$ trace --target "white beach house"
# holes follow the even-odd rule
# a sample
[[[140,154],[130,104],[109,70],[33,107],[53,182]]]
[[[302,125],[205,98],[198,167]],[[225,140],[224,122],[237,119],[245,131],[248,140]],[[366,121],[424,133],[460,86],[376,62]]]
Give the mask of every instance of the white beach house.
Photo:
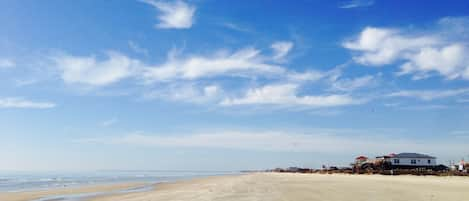
[[[398,154],[391,154],[388,159],[386,160],[390,162],[392,166],[399,167],[430,167],[435,166],[437,165],[436,161],[436,157],[431,156],[423,154],[415,153],[400,153]]]

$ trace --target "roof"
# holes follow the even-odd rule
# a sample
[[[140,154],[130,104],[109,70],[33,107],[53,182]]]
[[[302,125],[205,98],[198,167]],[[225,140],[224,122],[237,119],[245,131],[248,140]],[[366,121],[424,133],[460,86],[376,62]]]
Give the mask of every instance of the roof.
[[[393,158],[428,158],[435,159],[436,157],[431,156],[423,154],[415,153],[400,153],[395,155],[394,154]]]
[[[356,157],[356,160],[365,160],[369,159],[365,156],[360,156]]]

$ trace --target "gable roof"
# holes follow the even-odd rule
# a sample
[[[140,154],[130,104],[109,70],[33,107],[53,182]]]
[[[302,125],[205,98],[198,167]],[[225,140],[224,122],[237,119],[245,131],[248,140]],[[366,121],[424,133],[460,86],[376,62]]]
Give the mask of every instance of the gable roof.
[[[436,157],[431,156],[423,154],[415,153],[400,153],[395,155],[394,154],[393,158],[422,158],[435,159]]]

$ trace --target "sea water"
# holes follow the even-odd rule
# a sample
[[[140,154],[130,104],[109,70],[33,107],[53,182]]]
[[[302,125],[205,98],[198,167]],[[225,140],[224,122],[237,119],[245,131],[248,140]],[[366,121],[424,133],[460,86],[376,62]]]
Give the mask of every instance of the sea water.
[[[205,171],[95,171],[91,172],[26,172],[0,172],[0,192],[16,192],[36,190],[42,190],[58,188],[62,188],[77,187],[89,185],[106,184],[133,182],[156,183],[173,181],[198,177],[217,175],[236,174],[237,172]]]

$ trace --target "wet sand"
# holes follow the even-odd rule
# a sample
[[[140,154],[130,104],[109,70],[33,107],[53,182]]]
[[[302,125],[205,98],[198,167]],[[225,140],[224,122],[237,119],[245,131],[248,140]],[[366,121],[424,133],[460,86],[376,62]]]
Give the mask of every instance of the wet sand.
[[[110,184],[96,185],[80,187],[60,188],[48,190],[29,191],[21,192],[0,192],[0,201],[29,201],[45,197],[57,195],[79,194],[83,193],[106,192],[121,190],[133,188],[146,185],[142,183],[121,183],[119,184]]]
[[[92,201],[191,201],[315,201],[456,201],[469,200],[469,178],[465,177],[403,176],[357,175],[351,175],[335,174],[331,175],[309,174],[263,173],[243,175],[210,177],[164,184],[158,184],[154,190],[145,192],[99,197],[92,199]]]

